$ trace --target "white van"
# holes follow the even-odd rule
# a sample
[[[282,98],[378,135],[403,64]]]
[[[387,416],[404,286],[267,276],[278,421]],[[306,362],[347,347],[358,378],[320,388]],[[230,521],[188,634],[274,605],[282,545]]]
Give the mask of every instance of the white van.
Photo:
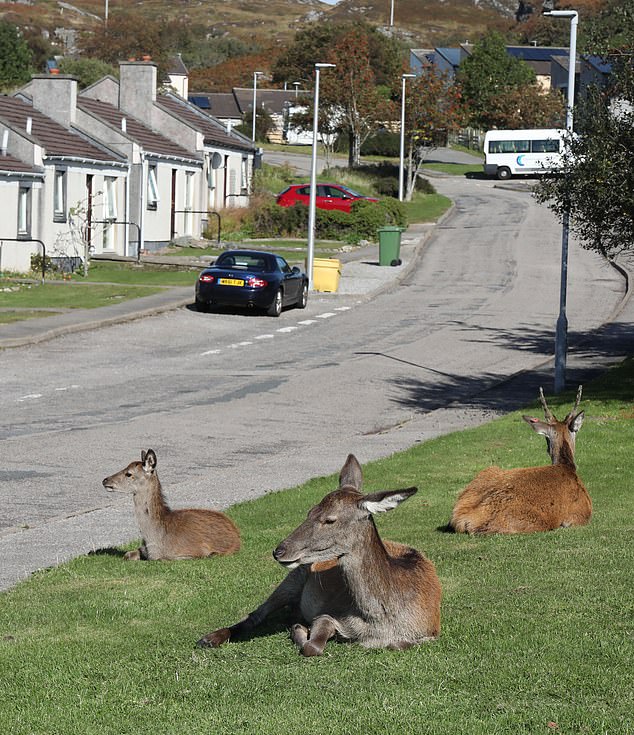
[[[561,164],[561,157],[566,131],[561,129],[527,129],[523,130],[491,130],[485,133],[484,152],[485,156],[484,173],[489,176],[494,176],[501,180],[507,179],[516,174],[537,174],[557,170]]]

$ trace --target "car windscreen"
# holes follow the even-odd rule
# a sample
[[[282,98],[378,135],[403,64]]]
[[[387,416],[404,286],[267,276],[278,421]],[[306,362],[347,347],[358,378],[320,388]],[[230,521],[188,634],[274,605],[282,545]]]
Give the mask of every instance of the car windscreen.
[[[215,265],[221,268],[240,268],[252,271],[263,271],[267,269],[267,259],[257,254],[241,253],[223,253],[218,258]]]
[[[359,193],[353,190],[346,186],[340,186],[340,189],[344,190],[346,193],[354,197],[359,198],[363,198],[365,195]]]

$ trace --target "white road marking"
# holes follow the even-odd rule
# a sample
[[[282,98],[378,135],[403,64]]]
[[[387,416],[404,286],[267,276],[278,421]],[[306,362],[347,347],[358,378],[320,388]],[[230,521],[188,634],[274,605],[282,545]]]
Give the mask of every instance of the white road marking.
[[[336,314],[332,312],[328,312],[321,314],[317,315],[317,318],[324,319],[326,319],[331,317],[336,316]]]
[[[214,354],[218,354],[222,351],[219,349],[214,349],[216,350],[211,350],[201,353],[201,356],[205,356]]]
[[[340,307],[336,307],[335,310],[340,312],[350,310],[351,307],[347,306],[342,306]]]
[[[81,386],[75,384],[68,386],[58,387],[53,390],[57,391],[65,391],[75,389],[77,389]]]
[[[318,322],[315,321],[317,320],[312,319],[309,319],[305,320],[298,322],[298,324],[303,325],[310,325]]]
[[[257,340],[269,339],[273,339],[275,335],[271,334],[261,334],[263,335],[258,335],[254,338]]]
[[[281,328],[277,330],[276,331],[280,333],[289,333],[296,330],[298,328],[295,326],[289,326],[287,327]]]
[[[26,395],[21,397],[17,399],[19,403],[20,402],[27,400],[38,399],[43,397],[43,394],[28,394]]]

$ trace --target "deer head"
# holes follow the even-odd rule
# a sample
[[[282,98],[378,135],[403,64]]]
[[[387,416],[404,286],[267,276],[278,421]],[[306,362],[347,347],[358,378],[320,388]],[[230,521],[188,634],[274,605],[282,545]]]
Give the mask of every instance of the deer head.
[[[300,565],[328,561],[352,553],[360,543],[368,543],[367,531],[369,526],[378,541],[378,534],[371,518],[372,514],[391,510],[418,490],[414,487],[402,490],[384,491],[366,495],[361,493],[362,473],[360,466],[354,455],[349,455],[340,475],[340,488],[325,496],[320,503],[310,510],[306,519],[293,533],[280,543],[273,553],[274,558],[284,566],[291,569]]]
[[[547,443],[547,448],[553,464],[567,463],[574,466],[574,455],[576,434],[582,426],[584,418],[584,412],[578,410],[582,394],[582,387],[580,384],[574,406],[561,422],[557,419],[548,406],[542,389],[540,386],[540,401],[544,410],[545,421],[524,415],[523,418],[533,429],[537,433],[545,436]]]
[[[141,452],[141,461],[136,461],[132,462],[121,471],[104,479],[102,485],[110,492],[129,492],[135,494],[154,480],[157,463],[157,458],[155,452],[151,449]]]

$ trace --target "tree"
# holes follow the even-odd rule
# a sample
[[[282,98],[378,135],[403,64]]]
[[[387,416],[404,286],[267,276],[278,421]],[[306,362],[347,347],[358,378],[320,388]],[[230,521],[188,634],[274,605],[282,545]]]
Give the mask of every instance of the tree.
[[[108,63],[95,59],[80,59],[62,58],[59,64],[60,73],[71,75],[77,78],[80,90],[86,88],[105,76],[109,75],[117,78],[119,73],[118,69]]]
[[[495,101],[509,92],[519,89],[527,89],[536,84],[535,73],[528,64],[508,54],[503,36],[496,32],[489,34],[475,44],[472,54],[463,61],[459,68],[456,78],[462,89],[464,103],[468,110],[471,124],[482,127],[495,127],[497,123],[495,116],[491,113]]]
[[[447,134],[460,126],[464,113],[461,102],[461,93],[459,87],[450,83],[446,76],[440,75],[431,67],[424,68],[421,75],[409,83],[406,96],[405,119],[405,133],[407,154],[407,177],[405,199],[410,202],[414,190],[418,174],[430,151],[445,141]]]
[[[5,92],[13,89],[29,81],[32,73],[32,53],[15,25],[0,20],[0,89]]]
[[[631,51],[634,46],[634,0],[608,0],[589,25],[581,49],[587,53],[596,53],[611,66],[610,78],[605,86],[596,85],[588,89],[586,96],[575,106],[575,136],[570,136],[561,174],[545,176],[535,193],[537,199],[545,203],[562,219],[569,212],[572,230],[585,248],[596,251],[609,260],[621,254],[632,253],[634,225],[634,106],[634,71],[631,64]]]

